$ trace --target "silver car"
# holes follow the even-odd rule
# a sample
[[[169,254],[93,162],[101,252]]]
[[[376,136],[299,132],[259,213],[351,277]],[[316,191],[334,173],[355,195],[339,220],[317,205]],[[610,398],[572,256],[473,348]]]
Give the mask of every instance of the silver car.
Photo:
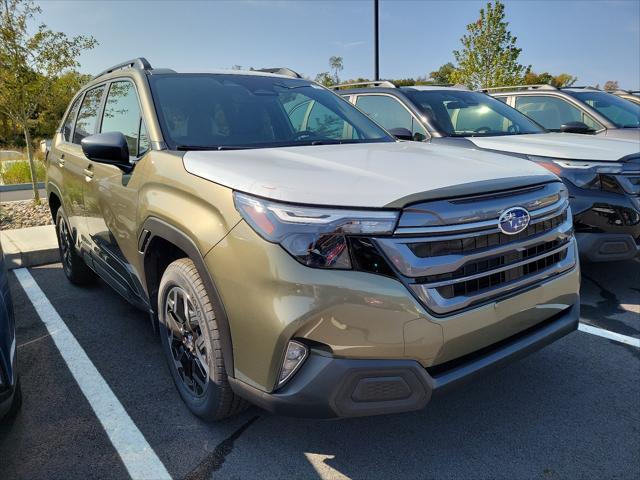
[[[640,105],[632,103],[610,93],[592,87],[576,87],[558,88],[547,84],[512,87],[501,87],[485,89],[483,91],[517,109],[550,131],[593,134],[604,135],[608,137],[640,141]]]

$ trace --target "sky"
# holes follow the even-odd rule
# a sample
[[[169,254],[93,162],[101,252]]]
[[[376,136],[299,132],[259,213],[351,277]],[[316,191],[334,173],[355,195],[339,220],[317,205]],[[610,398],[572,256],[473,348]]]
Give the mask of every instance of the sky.
[[[200,1],[155,0],[139,1],[39,0],[43,13],[39,19],[53,29],[72,35],[93,35],[100,45],[80,56],[81,72],[96,73],[114,64],[139,56],[145,56],[154,67],[166,67],[181,71],[202,71],[214,69],[285,66],[312,78],[318,73],[329,70],[328,59],[333,55],[343,56],[343,79],[373,76],[373,0],[270,0]],[[621,88],[640,89],[640,0],[536,0],[506,0],[506,18],[522,52],[519,61],[537,72],[577,74],[579,85],[602,85],[608,80],[618,80]],[[471,0],[380,0],[380,78],[406,78],[426,75],[448,61],[453,61],[453,50],[458,49],[467,24],[478,18],[479,10],[486,2]]]

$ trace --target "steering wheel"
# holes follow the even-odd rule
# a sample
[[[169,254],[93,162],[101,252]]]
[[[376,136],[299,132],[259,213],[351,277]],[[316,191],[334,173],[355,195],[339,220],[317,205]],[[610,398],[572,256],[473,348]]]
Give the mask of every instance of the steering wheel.
[[[308,130],[304,130],[296,132],[291,139],[295,141],[297,140],[310,139],[315,139],[322,138],[315,132]]]
[[[515,124],[510,124],[507,130],[510,133],[519,133],[519,126]]]
[[[489,133],[491,130],[491,128],[486,126],[482,126],[474,130],[475,133]]]

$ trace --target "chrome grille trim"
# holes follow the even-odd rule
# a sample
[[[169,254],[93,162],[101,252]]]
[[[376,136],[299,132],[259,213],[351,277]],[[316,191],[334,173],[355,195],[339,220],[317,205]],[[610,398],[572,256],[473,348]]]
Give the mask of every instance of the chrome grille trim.
[[[454,272],[467,263],[485,258],[508,253],[517,250],[522,250],[537,244],[557,240],[565,242],[572,236],[573,228],[572,218],[569,211],[566,220],[559,226],[542,234],[530,237],[523,241],[509,243],[483,249],[467,254],[457,254],[427,257],[418,257],[411,250],[408,245],[417,242],[426,242],[427,238],[378,238],[374,240],[394,266],[399,270],[402,275],[413,278],[444,274]],[[498,228],[481,232],[482,234],[499,232]],[[436,237],[437,240],[448,239],[451,237]],[[452,239],[465,238],[464,236],[456,235]]]
[[[502,298],[521,288],[528,288],[549,278],[575,268],[577,261],[577,248],[573,233],[573,222],[566,188],[560,181],[531,188],[514,190],[510,196],[509,192],[421,203],[418,208],[407,207],[400,217],[409,211],[404,223],[400,222],[393,236],[371,238],[377,248],[396,271],[398,277],[425,307],[437,316],[453,315],[465,309]],[[529,226],[516,234],[510,236],[500,232],[497,219],[508,207],[528,206],[531,219]],[[473,216],[477,221],[468,222]],[[434,224],[437,217],[440,224]]]
[[[430,234],[438,231],[429,229],[445,227],[444,231],[454,226],[458,226],[460,230],[465,230],[475,225],[479,228],[486,228],[490,221],[497,218],[508,208],[516,206],[522,207],[528,210],[530,214],[535,215],[540,211],[547,208],[552,212],[554,204],[558,209],[563,200],[567,200],[568,196],[566,187],[560,182],[552,182],[546,184],[513,190],[477,195],[470,197],[440,200],[434,200],[409,206],[404,209],[398,223],[396,234],[411,233],[421,233]]]
[[[489,300],[495,300],[513,291],[534,285],[552,277],[573,269],[576,265],[577,249],[575,239],[572,238],[562,249],[566,250],[566,256],[559,262],[548,268],[539,271],[532,275],[526,276],[514,281],[505,283],[497,287],[479,291],[476,295],[466,295],[449,298],[443,297],[431,284],[414,284],[409,287],[416,295],[430,310],[439,315],[446,315]],[[528,260],[525,264],[533,263],[554,253],[550,253]],[[496,272],[490,271],[485,276]]]
[[[454,232],[459,232],[461,233],[480,230],[485,230],[496,225],[496,219],[484,220],[486,221],[462,223],[454,225],[450,225],[427,227],[400,227],[395,230],[394,235],[431,235],[445,233],[450,234]],[[536,210],[529,211],[531,218],[536,219],[542,216],[550,218],[561,212],[567,207],[569,203],[567,199],[562,200],[546,207]]]

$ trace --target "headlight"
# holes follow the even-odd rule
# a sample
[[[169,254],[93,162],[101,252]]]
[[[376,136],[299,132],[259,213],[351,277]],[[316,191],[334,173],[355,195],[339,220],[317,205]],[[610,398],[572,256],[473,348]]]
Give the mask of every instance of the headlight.
[[[568,180],[578,187],[598,190],[621,191],[619,184],[608,176],[622,174],[624,169],[624,163],[573,160],[555,159],[546,157],[532,156],[528,156],[529,159],[536,162],[562,178]]]
[[[307,266],[321,268],[351,269],[352,265],[346,236],[369,235],[383,235],[392,233],[398,220],[398,212],[386,210],[354,210],[312,207],[285,204],[255,197],[235,191],[234,198],[236,208],[251,227],[267,241],[279,244],[297,260]]]

